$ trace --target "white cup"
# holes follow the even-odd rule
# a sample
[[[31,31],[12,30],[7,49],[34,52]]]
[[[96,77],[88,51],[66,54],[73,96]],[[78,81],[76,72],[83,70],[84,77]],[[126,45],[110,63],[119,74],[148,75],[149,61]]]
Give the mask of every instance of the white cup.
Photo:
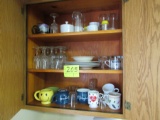
[[[67,20],[65,23],[65,24],[60,25],[60,31],[61,33],[68,32],[74,32],[74,26],[70,24],[69,25]]]
[[[121,94],[116,92],[110,92],[107,97],[107,102],[106,102],[110,109],[115,110],[116,110],[120,109],[121,101]]]
[[[98,26],[94,24],[92,25],[87,26],[87,31],[98,31]]]
[[[99,22],[90,22],[89,25],[97,25],[99,28],[100,23],[99,25]]]
[[[88,103],[90,108],[97,108],[98,107],[99,97],[99,92],[96,90],[89,90],[88,93]]]
[[[119,89],[118,88],[114,88],[116,87],[112,84],[110,83],[106,83],[108,84],[103,85],[102,89],[105,95],[106,94],[107,94],[111,92],[119,92]]]

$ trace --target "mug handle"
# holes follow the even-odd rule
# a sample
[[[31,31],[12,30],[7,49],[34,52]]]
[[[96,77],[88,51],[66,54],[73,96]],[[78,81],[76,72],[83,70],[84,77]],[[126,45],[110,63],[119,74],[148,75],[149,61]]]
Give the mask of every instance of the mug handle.
[[[114,88],[115,93],[116,92],[119,92],[119,89],[118,88]]]
[[[34,94],[35,99],[39,101],[40,101],[40,98],[36,95],[40,93],[40,91],[36,91]]]
[[[56,99],[57,93],[55,93],[52,97],[51,101],[54,102],[56,102],[58,100]]]
[[[110,60],[107,60],[103,62],[106,64],[109,68],[110,66]],[[107,64],[107,62],[108,62],[108,63]]]
[[[36,34],[40,32],[38,31],[40,31],[38,26],[36,25],[35,24],[32,28],[32,34]]]

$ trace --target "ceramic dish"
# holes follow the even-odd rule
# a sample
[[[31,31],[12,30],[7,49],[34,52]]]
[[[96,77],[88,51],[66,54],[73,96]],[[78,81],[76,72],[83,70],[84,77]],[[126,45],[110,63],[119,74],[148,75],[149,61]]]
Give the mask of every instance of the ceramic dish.
[[[73,56],[72,58],[77,62],[88,62],[93,60],[94,56]]]
[[[94,67],[99,67],[100,65],[101,64],[97,61],[92,61],[94,62],[67,62],[64,64],[69,65],[79,65],[80,69],[92,69]]]

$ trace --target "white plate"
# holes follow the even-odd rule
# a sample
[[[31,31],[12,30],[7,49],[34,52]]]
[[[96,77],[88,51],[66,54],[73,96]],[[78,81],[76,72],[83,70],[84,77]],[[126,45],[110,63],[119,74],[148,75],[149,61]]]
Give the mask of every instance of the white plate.
[[[99,67],[100,65],[101,64],[97,61],[94,61],[90,62],[66,62],[65,65],[80,65],[78,66],[82,69],[92,69],[94,67]]]

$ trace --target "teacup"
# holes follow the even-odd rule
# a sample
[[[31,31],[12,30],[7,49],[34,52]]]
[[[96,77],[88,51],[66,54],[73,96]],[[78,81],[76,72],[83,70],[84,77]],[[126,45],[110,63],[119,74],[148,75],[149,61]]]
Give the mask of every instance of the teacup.
[[[105,61],[105,64],[111,69],[120,69],[121,67],[121,59],[120,61],[119,56],[110,56],[110,58],[109,59]]]
[[[111,92],[107,95],[109,96],[105,96],[107,97],[107,101],[106,102],[110,109],[116,110],[120,109],[121,101],[121,94],[116,92]]]
[[[55,103],[60,105],[64,105],[69,103],[69,93],[67,89],[59,89],[55,95],[54,94],[52,102],[56,102]]]
[[[34,34],[45,33],[49,33],[49,26],[47,24],[43,23],[42,24],[34,25],[32,28],[32,33]]]
[[[99,97],[99,92],[96,90],[89,90],[88,93],[88,103],[90,108],[97,108],[98,107]]]
[[[54,93],[51,89],[41,89],[43,90],[39,90],[34,93],[34,96],[36,100],[41,101],[42,104],[50,104],[52,99],[52,97]]]
[[[88,102],[88,93],[89,89],[85,88],[80,88],[78,89],[77,90],[77,101],[80,103],[87,104]]]
[[[92,25],[87,26],[87,31],[98,31],[98,26],[94,24],[90,24]]]
[[[119,92],[119,89],[118,88],[114,88],[116,87],[112,84],[110,83],[106,83],[108,84],[103,85],[102,89],[105,95],[106,93],[106,95],[111,92],[116,92],[114,91]]]
[[[60,89],[57,87],[48,87],[45,89],[50,89],[55,93]]]

